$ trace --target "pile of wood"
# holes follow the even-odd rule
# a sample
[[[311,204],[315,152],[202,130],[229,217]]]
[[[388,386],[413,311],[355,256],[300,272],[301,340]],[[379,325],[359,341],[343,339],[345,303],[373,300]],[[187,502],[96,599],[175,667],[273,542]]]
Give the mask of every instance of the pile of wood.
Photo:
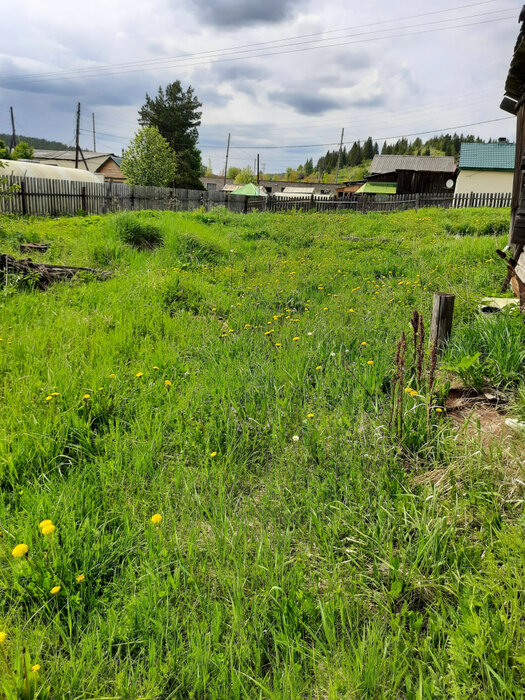
[[[30,258],[18,260],[10,255],[0,253],[0,273],[3,272],[5,277],[10,273],[20,274],[30,280],[40,289],[44,289],[54,282],[59,281],[72,279],[80,273],[89,274],[94,276],[98,279],[106,279],[111,276],[111,272],[106,272],[87,267],[77,267],[47,264],[35,262]]]

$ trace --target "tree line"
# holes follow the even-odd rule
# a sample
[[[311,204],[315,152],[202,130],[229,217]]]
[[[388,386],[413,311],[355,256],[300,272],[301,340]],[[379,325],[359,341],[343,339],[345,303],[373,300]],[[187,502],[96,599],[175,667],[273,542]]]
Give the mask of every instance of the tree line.
[[[412,141],[402,138],[390,144],[385,141],[380,152],[378,144],[369,137],[362,143],[356,140],[350,148],[343,147],[341,152],[340,167],[355,167],[373,159],[374,155],[381,153],[383,155],[421,155],[425,156],[436,155],[452,156],[459,161],[461,142],[483,142],[483,139],[474,136],[454,133],[454,134],[443,134],[429,138],[424,142],[418,137]],[[318,173],[330,173],[336,170],[339,154],[338,150],[329,151],[318,159],[315,169]],[[310,158],[306,163],[310,163],[309,168],[312,172],[306,173],[306,166],[299,166],[298,171],[302,169],[306,176],[312,173],[314,169]]]

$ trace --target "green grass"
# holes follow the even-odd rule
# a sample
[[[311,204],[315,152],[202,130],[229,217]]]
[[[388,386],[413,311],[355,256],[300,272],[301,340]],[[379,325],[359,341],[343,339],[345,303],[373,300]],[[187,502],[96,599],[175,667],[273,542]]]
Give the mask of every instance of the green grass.
[[[508,210],[409,211],[390,214],[321,214],[141,213],[136,220],[160,233],[164,246],[141,251],[121,241],[113,217],[0,220],[1,252],[18,255],[21,240],[52,242],[43,261],[103,268],[115,273],[108,281],[79,280],[37,291],[12,276],[2,290],[0,310],[0,633],[0,684],[6,697],[143,698],[520,698],[525,694],[524,557],[522,438],[485,442],[482,433],[461,437],[438,410],[442,395],[406,397],[403,438],[388,430],[396,344],[403,330],[411,338],[410,315],[416,307],[429,322],[433,290],[456,293],[455,331],[444,361],[451,366],[478,351],[486,380],[510,393],[517,414],[525,409],[523,322],[511,317],[479,318],[479,297],[496,293],[506,270],[493,251],[504,244]],[[28,544],[28,556],[15,559],[10,553],[18,543]],[[51,518],[57,530],[42,536],[38,524]],[[408,350],[406,383],[414,384]],[[163,515],[159,526],[150,521],[154,513]]]

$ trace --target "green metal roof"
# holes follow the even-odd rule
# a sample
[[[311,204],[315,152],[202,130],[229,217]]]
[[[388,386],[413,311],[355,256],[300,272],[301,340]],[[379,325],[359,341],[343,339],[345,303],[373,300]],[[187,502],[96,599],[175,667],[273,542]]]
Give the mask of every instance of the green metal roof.
[[[240,195],[262,197],[266,197],[267,194],[264,188],[258,186],[252,183],[248,183],[240,187],[231,193],[233,195]]]
[[[462,143],[461,146],[459,166],[460,169],[514,171],[515,151],[515,144],[511,143]]]
[[[396,194],[396,190],[397,184],[395,183],[369,182],[365,182],[356,192],[356,194],[366,193],[369,194]]]

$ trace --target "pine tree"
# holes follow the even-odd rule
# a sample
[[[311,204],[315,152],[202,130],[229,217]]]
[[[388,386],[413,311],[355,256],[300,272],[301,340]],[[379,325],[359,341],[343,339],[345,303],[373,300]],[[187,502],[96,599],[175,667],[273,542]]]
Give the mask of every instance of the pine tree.
[[[176,155],[177,174],[172,184],[176,187],[195,189],[203,189],[200,179],[201,169],[201,154],[197,147],[198,137],[198,128],[201,122],[201,106],[190,85],[185,92],[182,88],[181,84],[178,80],[167,85],[165,91],[161,86],[155,99],[146,94],[146,101],[139,111],[139,122],[141,126],[149,126],[156,127],[162,136],[166,139]]]

